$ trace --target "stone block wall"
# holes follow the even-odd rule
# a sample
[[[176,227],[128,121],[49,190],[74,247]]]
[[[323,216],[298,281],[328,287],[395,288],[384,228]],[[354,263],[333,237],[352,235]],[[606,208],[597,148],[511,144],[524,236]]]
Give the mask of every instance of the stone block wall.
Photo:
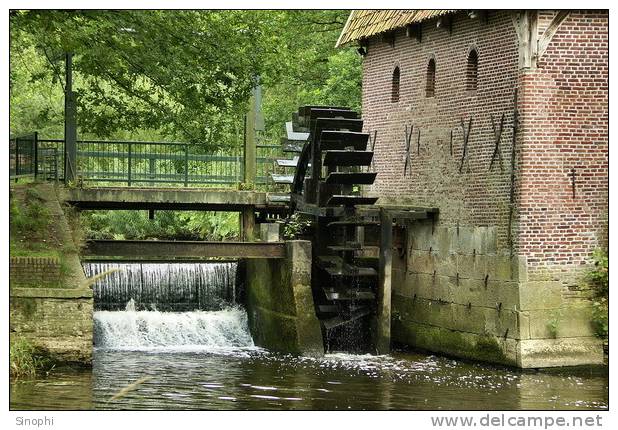
[[[589,306],[566,306],[562,298],[560,282],[547,283],[529,280],[527,262],[518,256],[497,249],[496,227],[449,227],[437,226],[429,220],[409,223],[407,227],[408,245],[405,254],[395,254],[393,265],[393,338],[395,342],[468,358],[501,363],[522,367],[538,367],[592,363],[601,363],[603,359],[599,341],[593,337]]]
[[[311,270],[312,264],[311,241],[286,241],[286,259],[249,259],[245,260],[246,270],[245,300],[251,334],[256,345],[277,351],[318,356],[323,355],[324,349],[320,325],[316,315],[311,287]]]
[[[56,287],[61,285],[62,278],[59,258],[55,257],[34,257],[23,256],[19,257],[10,257],[10,286],[18,288],[41,287]]]
[[[12,288],[10,302],[10,331],[12,335],[19,336],[27,339],[53,359],[60,362],[75,362],[85,364],[90,363],[92,358],[92,322],[93,308],[92,291],[87,289],[33,288]]]

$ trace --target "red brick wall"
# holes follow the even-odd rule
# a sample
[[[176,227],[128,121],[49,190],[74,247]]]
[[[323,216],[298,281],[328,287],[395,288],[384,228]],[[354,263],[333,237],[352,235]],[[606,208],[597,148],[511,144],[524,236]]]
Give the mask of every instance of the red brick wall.
[[[531,270],[569,271],[574,267],[583,267],[593,250],[607,242],[608,171],[608,17],[606,12],[572,12],[562,24],[535,69],[519,72],[518,67],[518,44],[509,11],[490,12],[487,23],[460,14],[453,16],[452,31],[436,27],[435,20],[423,23],[422,42],[407,37],[403,29],[398,31],[393,48],[378,36],[371,39],[363,65],[363,115],[366,131],[377,131],[374,165],[378,175],[371,192],[382,197],[407,198],[416,205],[439,207],[441,223],[497,227],[499,249],[508,249],[510,174],[514,88],[519,85],[520,132],[517,145],[516,210],[513,221],[514,251],[527,257]],[[466,55],[473,46],[479,53],[478,91],[471,95],[465,88]],[[503,112],[505,119],[500,145],[504,170],[496,165],[491,173],[488,166],[495,147],[490,115],[497,121]],[[427,63],[431,57],[436,60],[436,79],[435,98],[425,98]],[[463,147],[461,119],[466,123],[471,116],[473,120],[468,145],[468,156],[463,171],[459,171]],[[404,178],[405,124],[414,125],[408,173]],[[397,65],[401,69],[400,102],[391,104],[392,72]],[[541,35],[555,14],[550,11],[540,11],[538,30]],[[575,167],[576,196],[573,200],[570,172]],[[421,138],[417,147],[417,133],[420,128]]]
[[[585,264],[594,249],[605,244],[607,238],[608,189],[608,12],[575,12],[571,13],[561,25],[535,69],[521,75],[522,94],[520,108],[522,123],[519,198],[519,232],[517,246],[519,254],[527,256],[530,272],[541,268],[544,273],[567,270]],[[573,198],[570,171],[575,168],[575,198]],[[543,31],[545,26],[539,25],[539,32]],[[547,13],[540,14],[547,19]]]
[[[421,42],[406,36],[403,29],[398,31],[394,48],[379,37],[372,38],[363,65],[363,115],[366,131],[377,130],[374,167],[378,174],[376,182],[370,191],[386,197],[409,197],[414,204],[440,208],[440,223],[497,226],[500,247],[506,247],[510,182],[510,162],[513,109],[513,94],[517,79],[518,44],[511,19],[507,12],[490,12],[487,23],[460,14],[453,16],[452,33],[443,28],[436,28],[435,20],[423,24]],[[497,121],[504,112],[505,118],[500,146],[503,160],[503,171],[497,163],[490,173],[489,166],[494,149],[494,139],[490,115]],[[468,52],[473,46],[478,51],[478,89],[475,94],[466,91],[466,69]],[[425,98],[427,64],[431,57],[436,61],[435,98]],[[408,175],[404,177],[405,124],[414,126],[411,148],[411,164]],[[463,148],[462,119],[467,123],[472,116],[472,125],[468,145],[468,156],[462,172],[459,171]],[[391,103],[391,80],[394,67],[399,65],[401,73],[400,98],[398,103]],[[417,145],[417,131],[420,130],[420,145]]]
[[[59,259],[54,257],[10,257],[10,286],[17,288],[41,287],[58,286],[61,280],[60,265]]]

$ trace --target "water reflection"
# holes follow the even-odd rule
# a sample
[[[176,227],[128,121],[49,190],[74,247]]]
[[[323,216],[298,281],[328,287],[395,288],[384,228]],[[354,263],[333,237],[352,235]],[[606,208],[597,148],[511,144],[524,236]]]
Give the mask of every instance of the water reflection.
[[[13,382],[11,389],[11,409],[203,409],[348,410],[379,409],[404,409],[408,410],[441,409],[445,410],[476,409],[512,410],[523,409],[606,409],[608,404],[608,384],[607,367],[531,372],[463,362],[435,356],[405,353],[382,356],[335,354],[319,359],[274,354],[255,348],[243,348],[235,350],[227,349],[214,354],[207,351],[180,352],[116,351],[96,351],[92,373],[57,371],[46,379]],[[108,400],[119,390],[145,376],[152,378],[118,400]]]

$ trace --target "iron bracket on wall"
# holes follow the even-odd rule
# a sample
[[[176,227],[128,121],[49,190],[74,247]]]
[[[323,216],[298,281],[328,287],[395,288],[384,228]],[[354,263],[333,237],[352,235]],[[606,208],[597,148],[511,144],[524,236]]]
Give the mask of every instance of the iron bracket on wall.
[[[490,163],[489,171],[492,171],[495,159],[498,157],[499,164],[500,166],[500,170],[503,171],[503,161],[501,152],[500,147],[500,142],[503,129],[505,115],[506,114],[502,113],[499,124],[498,123],[497,127],[492,113],[491,117],[491,121],[494,135],[494,149]]]
[[[408,165],[410,164],[410,145],[414,127],[412,124],[410,127],[410,131],[408,134],[408,125],[406,125],[405,128],[405,151],[404,166],[404,170],[403,174],[405,177],[408,169]]]
[[[459,169],[459,172],[462,173],[464,163],[467,159],[468,151],[468,145],[469,137],[471,129],[473,117],[469,117],[468,126],[466,130],[465,124],[463,118],[461,120],[461,125],[463,133],[463,147],[462,156]]]

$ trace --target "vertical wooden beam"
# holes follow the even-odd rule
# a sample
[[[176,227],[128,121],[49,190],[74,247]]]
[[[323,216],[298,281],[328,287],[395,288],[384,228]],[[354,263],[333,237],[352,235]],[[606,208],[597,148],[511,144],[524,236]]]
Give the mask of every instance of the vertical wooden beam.
[[[64,112],[65,116],[64,132],[65,148],[65,182],[74,181],[77,173],[77,134],[76,111],[76,96],[72,89],[72,53],[67,53],[65,57],[65,108]]]
[[[241,237],[242,241],[249,242],[254,241],[255,237],[255,230],[256,226],[255,217],[255,208],[251,206],[243,208],[240,214],[240,219]]]
[[[381,226],[380,245],[378,293],[377,314],[377,320],[375,338],[375,346],[377,354],[387,354],[390,352],[391,334],[391,293],[392,271],[392,219],[387,210],[381,207],[380,212],[380,222]]]

